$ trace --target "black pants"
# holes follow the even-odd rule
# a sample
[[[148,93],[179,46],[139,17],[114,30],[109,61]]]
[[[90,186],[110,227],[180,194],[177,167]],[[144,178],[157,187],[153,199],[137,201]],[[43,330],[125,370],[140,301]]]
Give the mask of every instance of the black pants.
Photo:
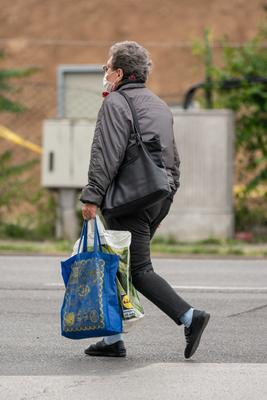
[[[174,290],[164,279],[154,272],[150,256],[150,242],[153,237],[160,222],[165,218],[169,211],[172,201],[168,198],[159,202],[153,206],[143,210],[134,215],[125,216],[106,219],[108,229],[117,230],[126,230],[131,232],[132,236],[132,240],[130,248],[130,264],[132,279],[135,288],[158,307],[179,325],[180,325],[179,317],[188,310],[191,306],[180,297]]]

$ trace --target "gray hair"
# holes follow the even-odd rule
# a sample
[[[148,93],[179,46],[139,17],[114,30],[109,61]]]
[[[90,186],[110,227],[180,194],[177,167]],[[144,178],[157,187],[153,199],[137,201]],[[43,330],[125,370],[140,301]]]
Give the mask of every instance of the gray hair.
[[[111,61],[112,69],[116,69],[121,68],[124,74],[124,79],[128,79],[133,74],[137,80],[141,80],[145,82],[147,79],[152,66],[152,61],[151,61],[149,52],[143,47],[137,43],[133,41],[126,41],[115,43],[110,49],[109,54],[112,59]]]

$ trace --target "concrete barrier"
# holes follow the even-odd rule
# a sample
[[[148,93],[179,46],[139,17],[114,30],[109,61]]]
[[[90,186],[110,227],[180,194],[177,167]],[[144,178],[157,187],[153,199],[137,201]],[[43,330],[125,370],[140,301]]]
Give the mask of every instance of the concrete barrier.
[[[181,161],[181,185],[175,197],[170,213],[161,225],[158,234],[172,234],[179,240],[189,241],[206,239],[211,237],[222,238],[232,238],[234,229],[234,222],[232,198],[233,172],[234,128],[234,114],[228,110],[180,110],[174,112],[174,124],[175,138]]]

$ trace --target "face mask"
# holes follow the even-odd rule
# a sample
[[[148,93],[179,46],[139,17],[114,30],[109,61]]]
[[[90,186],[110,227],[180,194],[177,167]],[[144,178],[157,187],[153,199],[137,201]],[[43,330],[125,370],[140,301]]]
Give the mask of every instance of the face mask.
[[[103,85],[104,91],[110,93],[112,91],[114,84],[108,81],[107,78],[107,74],[105,74],[103,78]]]
[[[119,82],[112,82],[108,81],[107,77],[107,73],[106,72],[103,78],[103,87],[105,92],[109,93],[113,90],[115,89],[116,85]],[[109,75],[113,75],[111,74],[116,73],[116,71],[112,71]]]

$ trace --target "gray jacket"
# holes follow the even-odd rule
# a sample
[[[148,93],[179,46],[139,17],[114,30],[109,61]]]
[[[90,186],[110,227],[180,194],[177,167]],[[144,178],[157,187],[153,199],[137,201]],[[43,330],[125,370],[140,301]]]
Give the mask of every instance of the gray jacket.
[[[162,148],[162,156],[165,164],[173,194],[176,192],[179,186],[179,166],[180,162],[174,139],[173,128],[173,116],[168,106],[161,99],[146,88],[144,84],[140,83],[129,83],[121,86],[117,91],[112,92],[105,98],[98,114],[91,152],[91,156],[88,177],[88,184],[83,188],[80,199],[83,203],[93,203],[100,207],[108,187],[116,175],[127,153],[127,149],[134,141],[132,130],[133,123],[130,109],[125,99],[117,92],[124,89],[128,95],[132,98],[137,114],[142,134],[143,140],[148,140],[156,134],[159,135]]]

